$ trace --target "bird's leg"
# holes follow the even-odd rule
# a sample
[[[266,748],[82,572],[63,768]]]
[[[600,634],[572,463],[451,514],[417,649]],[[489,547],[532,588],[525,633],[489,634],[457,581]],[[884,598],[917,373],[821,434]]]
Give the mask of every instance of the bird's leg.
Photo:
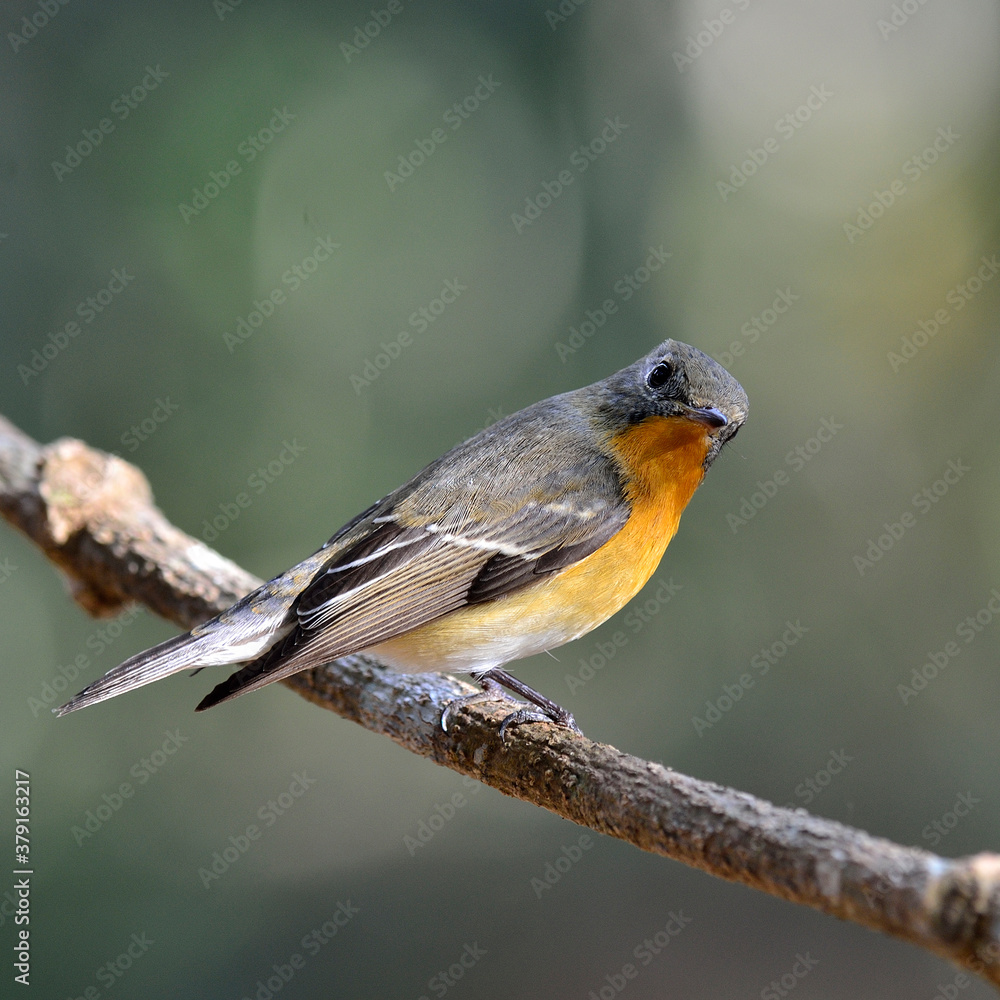
[[[446,731],[449,718],[453,712],[468,705],[493,700],[518,702],[505,692],[503,688],[512,691],[542,711],[536,711],[530,708],[522,707],[506,716],[500,725],[499,734],[503,743],[510,727],[529,722],[551,722],[583,735],[572,714],[501,668],[492,668],[475,677],[484,689],[480,692],[455,699],[446,706],[441,719],[442,728]]]

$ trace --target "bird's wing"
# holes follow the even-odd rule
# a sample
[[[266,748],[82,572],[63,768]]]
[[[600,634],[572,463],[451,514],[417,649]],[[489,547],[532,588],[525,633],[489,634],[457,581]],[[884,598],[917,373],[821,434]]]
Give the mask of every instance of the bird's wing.
[[[270,650],[216,687],[197,708],[202,710],[308,668],[391,639],[466,605],[493,600],[587,557],[616,534],[628,519],[629,505],[615,482],[608,481],[606,489],[594,488],[594,479],[587,479],[587,489],[554,491],[556,496],[535,493],[501,500],[487,486],[481,495],[493,498],[485,505],[468,496],[437,520],[429,520],[418,504],[403,502],[389,515],[374,518],[369,531],[357,543],[341,550],[302,592],[296,603],[298,624]]]

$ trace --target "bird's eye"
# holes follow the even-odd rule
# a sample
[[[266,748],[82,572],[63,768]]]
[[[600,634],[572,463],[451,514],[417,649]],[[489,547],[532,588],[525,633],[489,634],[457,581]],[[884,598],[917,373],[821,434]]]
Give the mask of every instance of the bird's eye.
[[[659,389],[670,379],[674,372],[673,366],[668,362],[662,362],[652,369],[647,378],[647,382],[650,388],[655,389]]]

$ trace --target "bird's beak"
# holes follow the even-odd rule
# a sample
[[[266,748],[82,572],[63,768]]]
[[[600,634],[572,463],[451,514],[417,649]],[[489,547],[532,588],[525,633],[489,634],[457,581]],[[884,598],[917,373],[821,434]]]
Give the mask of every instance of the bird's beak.
[[[696,407],[685,407],[686,412],[690,419],[700,422],[713,429],[717,429],[727,426],[730,421],[722,412],[713,407],[700,408]]]

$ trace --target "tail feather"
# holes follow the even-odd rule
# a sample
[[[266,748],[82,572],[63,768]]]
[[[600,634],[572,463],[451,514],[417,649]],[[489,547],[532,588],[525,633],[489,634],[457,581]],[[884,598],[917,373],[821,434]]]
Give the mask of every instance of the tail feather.
[[[93,705],[198,664],[205,651],[206,637],[193,637],[190,632],[171,638],[128,659],[88,686],[55,712],[59,716]]]
[[[243,664],[263,657],[273,645],[280,643],[295,627],[294,600],[313,577],[326,556],[321,551],[245,596],[225,611],[188,632],[165,641],[128,659],[91,684],[55,712],[59,716],[99,703],[178,672],[194,668],[196,672],[206,666]]]
[[[238,664],[257,657],[284,633],[280,629],[253,637],[234,637],[232,628],[225,622],[211,622],[193,631],[169,639],[128,659],[91,684],[55,712],[59,716],[93,705],[176,673],[194,667],[196,673],[205,666]]]

